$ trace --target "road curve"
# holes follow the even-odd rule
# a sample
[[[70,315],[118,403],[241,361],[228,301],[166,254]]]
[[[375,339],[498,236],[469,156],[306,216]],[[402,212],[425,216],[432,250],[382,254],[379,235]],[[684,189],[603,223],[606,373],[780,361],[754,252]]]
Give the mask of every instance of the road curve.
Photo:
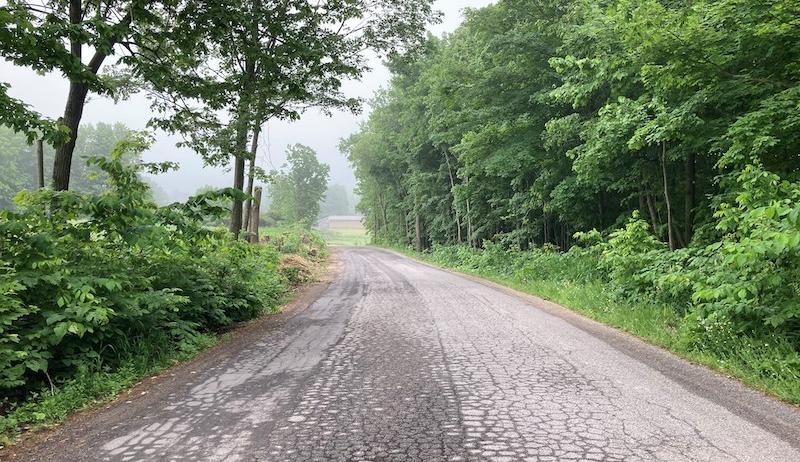
[[[545,302],[424,265],[388,252],[370,248],[339,248],[335,253],[343,265],[343,271],[315,303],[231,354],[201,369],[180,371],[177,385],[152,387],[147,395],[94,413],[79,424],[64,425],[43,443],[14,454],[18,459],[70,461],[105,460],[384,461],[530,460],[547,461],[597,460],[644,461],[800,461],[800,412],[700,367],[693,366],[658,349]]]

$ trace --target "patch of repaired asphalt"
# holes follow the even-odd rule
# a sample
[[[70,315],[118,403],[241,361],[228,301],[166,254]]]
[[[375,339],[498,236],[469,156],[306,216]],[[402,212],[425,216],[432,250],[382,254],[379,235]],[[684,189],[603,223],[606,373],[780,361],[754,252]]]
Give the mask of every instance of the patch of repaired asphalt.
[[[36,447],[25,460],[268,460],[282,461],[371,460],[426,461],[449,460],[663,460],[667,461],[800,460],[796,446],[798,409],[741,389],[739,385],[674,358],[659,356],[620,333],[600,331],[515,294],[375,249],[351,248],[340,251],[345,270],[316,303],[275,328],[264,332],[229,356],[183,376],[185,385],[151,389],[145,406],[130,406],[132,412],[99,412],[82,424],[80,435],[64,426],[65,444],[52,440]],[[738,407],[714,396],[708,384],[720,384],[716,391],[749,402]],[[757,413],[748,416],[742,409],[773,409],[773,422]]]

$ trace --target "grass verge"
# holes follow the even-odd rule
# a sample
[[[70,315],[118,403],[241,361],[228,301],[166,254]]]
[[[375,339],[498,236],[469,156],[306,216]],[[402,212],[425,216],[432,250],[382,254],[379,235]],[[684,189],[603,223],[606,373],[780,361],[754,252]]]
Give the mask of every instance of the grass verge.
[[[601,280],[582,283],[544,279],[523,280],[515,275],[503,274],[493,268],[479,269],[450,264],[444,264],[429,253],[420,253],[405,248],[387,247],[410,257],[444,268],[479,277],[556,303],[590,318],[629,333],[691,361],[708,367],[791,404],[800,404],[800,356],[785,340],[775,338],[756,339],[739,336],[719,339],[715,344],[701,347],[691,346],[682,341],[679,331],[685,318],[673,307],[644,300],[626,300],[616,296]]]
[[[321,235],[329,245],[340,245],[359,246],[369,244],[369,239],[366,230],[362,229],[358,230],[324,230],[320,231]]]

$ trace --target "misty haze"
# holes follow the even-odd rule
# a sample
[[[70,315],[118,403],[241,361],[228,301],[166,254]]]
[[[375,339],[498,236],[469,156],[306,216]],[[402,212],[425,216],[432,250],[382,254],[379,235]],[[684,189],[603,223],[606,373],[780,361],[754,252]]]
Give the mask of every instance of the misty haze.
[[[390,75],[379,56],[374,53],[366,53],[370,70],[358,81],[345,81],[342,91],[349,97],[360,98],[365,102],[364,109],[357,113],[335,109],[328,115],[314,107],[303,112],[298,121],[270,120],[265,123],[258,149],[257,164],[265,170],[279,169],[285,161],[285,150],[290,144],[300,143],[310,146],[317,152],[320,160],[331,167],[330,184],[343,186],[348,192],[351,201],[355,200],[353,191],[356,185],[352,170],[338,146],[341,139],[356,131],[365,118],[364,111],[369,109],[368,103],[378,89],[387,85]],[[182,201],[204,186],[225,187],[232,185],[230,167],[209,167],[189,149],[175,147],[181,139],[178,135],[170,135],[161,130],[154,130],[155,142],[142,156],[147,162],[174,161],[180,164],[180,170],[151,177],[152,182],[161,190],[165,201]],[[28,68],[17,66],[4,60],[0,65],[0,80],[9,84],[8,94],[26,103],[34,110],[52,119],[62,116],[69,83],[56,72],[40,74]],[[91,124],[121,124],[132,130],[146,130],[151,116],[150,104],[144,94],[137,94],[116,104],[113,100],[91,94],[85,108],[82,123]],[[462,8],[486,5],[489,0],[441,0],[434,6],[444,14],[442,22],[429,26],[432,33],[439,34],[453,30],[460,21]],[[47,164],[45,175],[50,177],[52,166]],[[36,172],[25,172],[33,180]]]
[[[765,0],[0,0],[0,461],[546,462],[577,461],[800,462],[800,2]]]

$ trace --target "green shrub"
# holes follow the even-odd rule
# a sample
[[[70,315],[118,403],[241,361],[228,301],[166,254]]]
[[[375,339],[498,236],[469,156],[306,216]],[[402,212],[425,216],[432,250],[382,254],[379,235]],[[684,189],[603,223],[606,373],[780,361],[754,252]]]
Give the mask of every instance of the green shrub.
[[[268,229],[265,233],[268,240],[280,253],[287,254],[296,254],[307,258],[318,259],[324,258],[327,254],[327,246],[324,239],[318,232],[307,227],[301,224],[293,224],[275,228]]]
[[[567,252],[559,252],[555,247],[535,248],[523,251],[516,249],[504,249],[498,244],[487,242],[482,250],[462,245],[443,246],[439,245],[431,247],[427,255],[433,262],[446,266],[469,271],[485,272],[515,278],[521,281],[552,280],[583,282],[593,280],[599,277],[596,252],[591,249],[574,248]]]
[[[721,203],[716,215],[719,221],[716,229],[725,234],[723,239],[702,249],[693,260],[690,271],[694,284],[693,300],[696,307],[693,326],[696,334],[702,333],[715,323],[730,323],[735,334],[756,332],[761,335],[779,335],[790,340],[796,348],[800,348],[800,235],[800,183],[786,181],[756,165],[749,165],[736,177],[737,193],[732,201]],[[709,335],[699,335],[704,341]]]
[[[634,214],[625,228],[613,232],[608,242],[596,244],[602,250],[601,267],[607,271],[610,283],[628,298],[644,296],[669,304],[681,313],[689,312],[681,329],[685,340],[699,349],[744,335],[767,340],[779,338],[800,349],[800,219],[800,183],[784,180],[756,165],[748,165],[734,177],[729,200],[720,203],[715,214],[717,241],[705,246],[698,245],[672,252],[651,234],[648,225]]]
[[[108,159],[92,160],[109,175],[110,189],[97,195],[46,190],[21,193],[16,199],[17,211],[0,211],[0,398],[19,398],[40,387],[58,385],[86,371],[111,370],[136,355],[138,346],[153,340],[187,352],[206,340],[205,333],[251,318],[272,307],[286,290],[286,282],[277,272],[278,252],[270,246],[254,246],[232,240],[226,232],[205,227],[204,220],[221,212],[219,197],[233,196],[233,191],[207,192],[184,203],[159,208],[150,200],[147,186],[140,180],[139,171],[147,166],[127,166],[121,160],[124,155],[143,150],[147,142],[140,136],[122,142]]]

